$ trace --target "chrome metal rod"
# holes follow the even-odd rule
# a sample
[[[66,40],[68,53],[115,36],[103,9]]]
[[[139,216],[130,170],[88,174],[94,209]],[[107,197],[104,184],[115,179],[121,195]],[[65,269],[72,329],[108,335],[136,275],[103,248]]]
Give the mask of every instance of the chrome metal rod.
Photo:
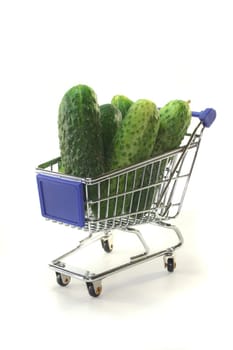
[[[144,248],[144,252],[140,254],[135,255],[131,257],[130,256],[130,260],[134,260],[139,259],[143,257],[148,254],[149,254],[149,249],[150,251],[149,247],[143,237],[140,231],[136,229],[129,227],[127,227],[126,230],[127,231],[135,234],[138,238],[142,244]]]
[[[107,232],[100,232],[99,234],[95,234],[94,236],[91,234],[90,234],[82,240],[79,243],[75,248],[62,255],[56,259],[52,261],[52,264],[56,264],[66,257],[69,256],[74,253],[79,249],[84,248],[84,247],[93,243],[103,237],[106,237],[109,231]]]
[[[173,255],[174,251],[183,244],[183,238],[181,233],[179,229],[174,225],[161,221],[155,225],[157,225],[169,229],[173,230],[176,234],[178,239],[178,243],[166,249],[149,254],[149,249],[146,243],[141,234],[138,230],[132,229],[128,227],[127,230],[132,232],[136,234],[139,239],[142,243],[145,249],[145,252],[139,256],[131,257],[129,262],[125,263],[98,273],[93,273],[87,270],[84,270],[74,267],[62,263],[61,258],[55,259],[49,266],[54,270],[61,273],[66,274],[73,277],[87,281],[93,281],[100,280],[104,278],[108,277],[118,272],[129,268],[141,263],[152,260],[155,258],[163,256]],[[62,256],[64,257],[78,249],[76,248]],[[91,239],[90,243],[94,242]]]
[[[160,221],[156,222],[151,222],[151,224],[163,227],[169,229],[173,230],[176,234],[178,238],[178,243],[170,248],[174,249],[172,250],[176,249],[181,246],[184,242],[184,240],[180,230],[179,231],[178,227],[172,224],[166,222]]]

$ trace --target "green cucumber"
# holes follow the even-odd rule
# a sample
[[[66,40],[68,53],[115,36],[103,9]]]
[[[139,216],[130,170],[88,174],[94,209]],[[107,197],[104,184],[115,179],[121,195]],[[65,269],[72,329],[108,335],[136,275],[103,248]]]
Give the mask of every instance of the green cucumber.
[[[93,89],[86,85],[77,85],[68,90],[63,97],[59,107],[58,121],[59,141],[61,156],[61,165],[59,171],[60,171],[68,175],[76,176],[82,178],[94,178],[104,173],[104,158],[102,134],[100,119],[100,111],[96,95]],[[98,200],[98,190],[97,185],[89,187],[88,200],[90,201],[94,201]],[[93,212],[96,213],[97,204],[93,204]]]
[[[191,121],[191,111],[189,105],[190,100],[188,102],[181,100],[173,100],[169,102],[164,106],[160,110],[160,125],[159,130],[153,150],[152,155],[155,156],[169,151],[179,147],[186,133]]]
[[[89,177],[93,178],[104,173],[104,168],[103,145],[100,118],[100,112],[96,95],[93,89],[85,85],[77,85],[68,90],[63,97],[59,107],[58,123],[59,137],[62,166],[64,170],[65,174],[76,176],[84,178]]]
[[[160,120],[159,119],[159,112],[156,106],[151,100],[141,99],[132,104],[122,122],[121,127],[117,130],[114,142],[113,154],[111,162],[111,170],[123,168],[140,162],[150,158],[154,143],[158,132]],[[137,189],[141,181],[142,170],[138,168],[137,172],[131,172],[126,175],[122,175],[119,180],[114,180],[111,189],[111,196],[116,194],[115,188],[117,192],[118,199],[111,202],[109,206],[109,211],[110,215],[122,215],[130,213],[135,204],[134,197],[137,198],[137,192],[133,195],[132,193],[124,194],[128,191],[133,191]]]
[[[113,155],[111,161],[111,169],[119,169],[142,161],[148,159],[151,155],[159,127],[160,118],[159,117],[159,112],[156,106],[151,100],[141,99],[132,104],[122,122],[121,127],[117,130],[114,141],[113,150]]]
[[[114,106],[115,105],[109,104],[105,104],[100,106],[100,116],[102,132],[103,143],[104,153],[105,171],[109,171],[109,163],[112,156],[113,146],[113,140],[117,130],[120,127],[122,119],[122,115],[119,109]]]
[[[113,97],[111,101],[112,106],[113,105],[120,110],[122,114],[122,118],[124,118],[132,104],[134,102],[127,97],[123,95],[116,95],[114,96]]]
[[[189,103],[181,100],[172,100],[166,104],[163,108],[160,109],[160,124],[158,134],[153,148],[152,155],[154,157],[175,149],[179,147],[186,133],[191,121],[191,112],[189,107]],[[143,186],[155,185],[149,189],[144,190],[137,196],[137,206],[134,207],[135,211],[142,211],[149,210],[159,194],[161,186],[159,183],[163,180],[165,168],[167,163],[166,159],[165,159],[147,167],[145,173]],[[139,219],[140,215],[138,215]]]
[[[123,168],[149,158],[155,141],[159,126],[159,112],[156,106],[152,101],[146,100],[138,100],[130,107],[125,117],[122,121],[120,126],[117,130],[113,142],[113,151],[110,164],[110,168],[113,172],[119,168]],[[111,218],[118,216],[122,216],[131,213],[134,195],[133,197],[132,193],[127,194],[127,191],[133,191],[138,188],[138,186],[141,180],[141,169],[138,169],[136,172],[132,171],[125,175],[113,177],[109,180],[103,181],[100,186],[101,198],[103,199],[98,208],[94,206],[94,210],[98,219]]]

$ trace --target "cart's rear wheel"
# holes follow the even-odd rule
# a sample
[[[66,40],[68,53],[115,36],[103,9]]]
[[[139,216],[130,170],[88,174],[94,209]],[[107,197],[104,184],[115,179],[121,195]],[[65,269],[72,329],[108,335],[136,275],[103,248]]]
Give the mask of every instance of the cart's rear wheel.
[[[103,247],[104,251],[108,253],[112,252],[113,248],[112,239],[109,238],[105,239],[107,238],[102,238],[101,241],[102,249]]]
[[[175,261],[173,257],[169,257],[171,258],[168,258],[166,263],[167,271],[169,272],[173,272],[176,266],[176,265]]]
[[[70,283],[71,279],[71,277],[60,273],[58,272],[56,272],[56,278],[57,282],[60,286],[64,286],[63,287],[68,285]]]
[[[90,296],[94,297],[98,297],[101,293],[102,292],[102,288],[101,281],[97,281],[95,282],[86,282],[87,288],[90,295]]]

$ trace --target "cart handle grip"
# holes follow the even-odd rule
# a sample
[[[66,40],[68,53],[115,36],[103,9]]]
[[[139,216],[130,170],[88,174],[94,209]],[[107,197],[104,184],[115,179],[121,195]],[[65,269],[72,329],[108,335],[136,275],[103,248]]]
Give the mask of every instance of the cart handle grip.
[[[205,127],[210,127],[214,121],[216,117],[216,112],[215,110],[211,108],[208,108],[200,112],[192,112],[192,116],[194,117],[198,117]]]

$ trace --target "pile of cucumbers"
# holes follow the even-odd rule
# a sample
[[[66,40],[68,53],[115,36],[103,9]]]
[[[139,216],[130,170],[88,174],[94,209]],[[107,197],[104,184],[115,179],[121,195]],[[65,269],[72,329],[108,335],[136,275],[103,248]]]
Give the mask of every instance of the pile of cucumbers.
[[[159,110],[153,101],[146,99],[140,99],[134,102],[124,95],[115,95],[109,103],[99,105],[95,91],[89,86],[80,84],[69,89],[62,98],[59,108],[58,119],[58,129],[61,160],[60,172],[82,178],[94,178],[110,171],[123,168],[177,148],[181,143],[191,122],[191,113],[189,101],[177,100],[170,101]],[[97,205],[92,208],[95,215],[100,219],[107,217],[117,216],[127,212],[127,198],[124,197],[124,206],[122,210],[122,203],[118,203],[119,211],[114,203],[107,206],[102,202],[101,208],[97,209]],[[90,194],[93,200],[97,200],[97,191],[93,188]],[[135,196],[133,207],[131,202],[131,211],[138,207],[137,196]],[[122,178],[122,193],[124,186]]]

